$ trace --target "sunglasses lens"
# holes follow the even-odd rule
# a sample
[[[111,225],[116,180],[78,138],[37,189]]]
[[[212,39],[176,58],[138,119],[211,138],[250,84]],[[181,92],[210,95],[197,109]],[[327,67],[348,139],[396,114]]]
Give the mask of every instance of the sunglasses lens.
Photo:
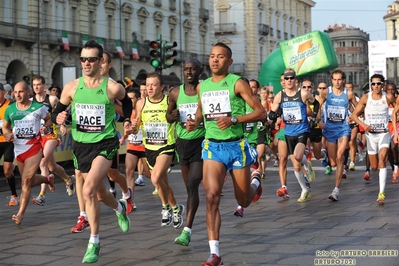
[[[87,61],[90,61],[88,62],[92,63],[98,60],[98,57],[80,57],[81,62],[84,63]]]

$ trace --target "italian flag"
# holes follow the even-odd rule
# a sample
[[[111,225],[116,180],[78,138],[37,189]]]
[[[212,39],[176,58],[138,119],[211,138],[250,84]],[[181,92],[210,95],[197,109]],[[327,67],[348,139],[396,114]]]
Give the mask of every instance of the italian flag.
[[[82,36],[82,45],[86,45],[84,44],[89,40],[89,36],[85,34],[83,35]]]
[[[116,40],[116,49],[120,58],[123,58],[125,55],[121,46],[120,40]]]
[[[62,41],[64,50],[68,51],[70,50],[68,37],[68,33],[66,31],[62,31]]]
[[[138,61],[139,57],[140,59],[137,47],[137,44],[136,43],[132,43],[132,59],[137,59]]]

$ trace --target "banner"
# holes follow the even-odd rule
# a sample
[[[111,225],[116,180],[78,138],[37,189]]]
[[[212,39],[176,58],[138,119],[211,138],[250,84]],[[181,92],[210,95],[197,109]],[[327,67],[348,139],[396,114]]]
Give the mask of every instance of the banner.
[[[386,58],[394,58],[399,57],[399,40],[386,40],[382,41],[369,41],[368,44],[369,69],[369,78],[374,74],[380,74],[387,78]],[[396,67],[398,66],[393,66]]]
[[[66,31],[62,31],[62,38],[63,46],[64,50],[69,51],[70,49],[69,44],[68,33]]]

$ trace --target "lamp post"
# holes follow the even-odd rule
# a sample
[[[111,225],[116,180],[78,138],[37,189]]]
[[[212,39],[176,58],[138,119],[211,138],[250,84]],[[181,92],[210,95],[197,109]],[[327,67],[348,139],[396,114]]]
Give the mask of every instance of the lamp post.
[[[397,83],[397,59],[395,56],[393,59],[393,69],[394,81],[396,85]],[[391,20],[393,24],[393,39],[396,40],[397,40],[396,29],[396,19],[393,19]]]

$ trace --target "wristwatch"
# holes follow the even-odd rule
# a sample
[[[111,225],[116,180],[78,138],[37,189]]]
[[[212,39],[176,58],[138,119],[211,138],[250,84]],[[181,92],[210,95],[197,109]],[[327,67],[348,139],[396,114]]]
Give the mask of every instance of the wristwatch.
[[[231,121],[233,125],[236,125],[238,121],[236,117],[231,117]]]

